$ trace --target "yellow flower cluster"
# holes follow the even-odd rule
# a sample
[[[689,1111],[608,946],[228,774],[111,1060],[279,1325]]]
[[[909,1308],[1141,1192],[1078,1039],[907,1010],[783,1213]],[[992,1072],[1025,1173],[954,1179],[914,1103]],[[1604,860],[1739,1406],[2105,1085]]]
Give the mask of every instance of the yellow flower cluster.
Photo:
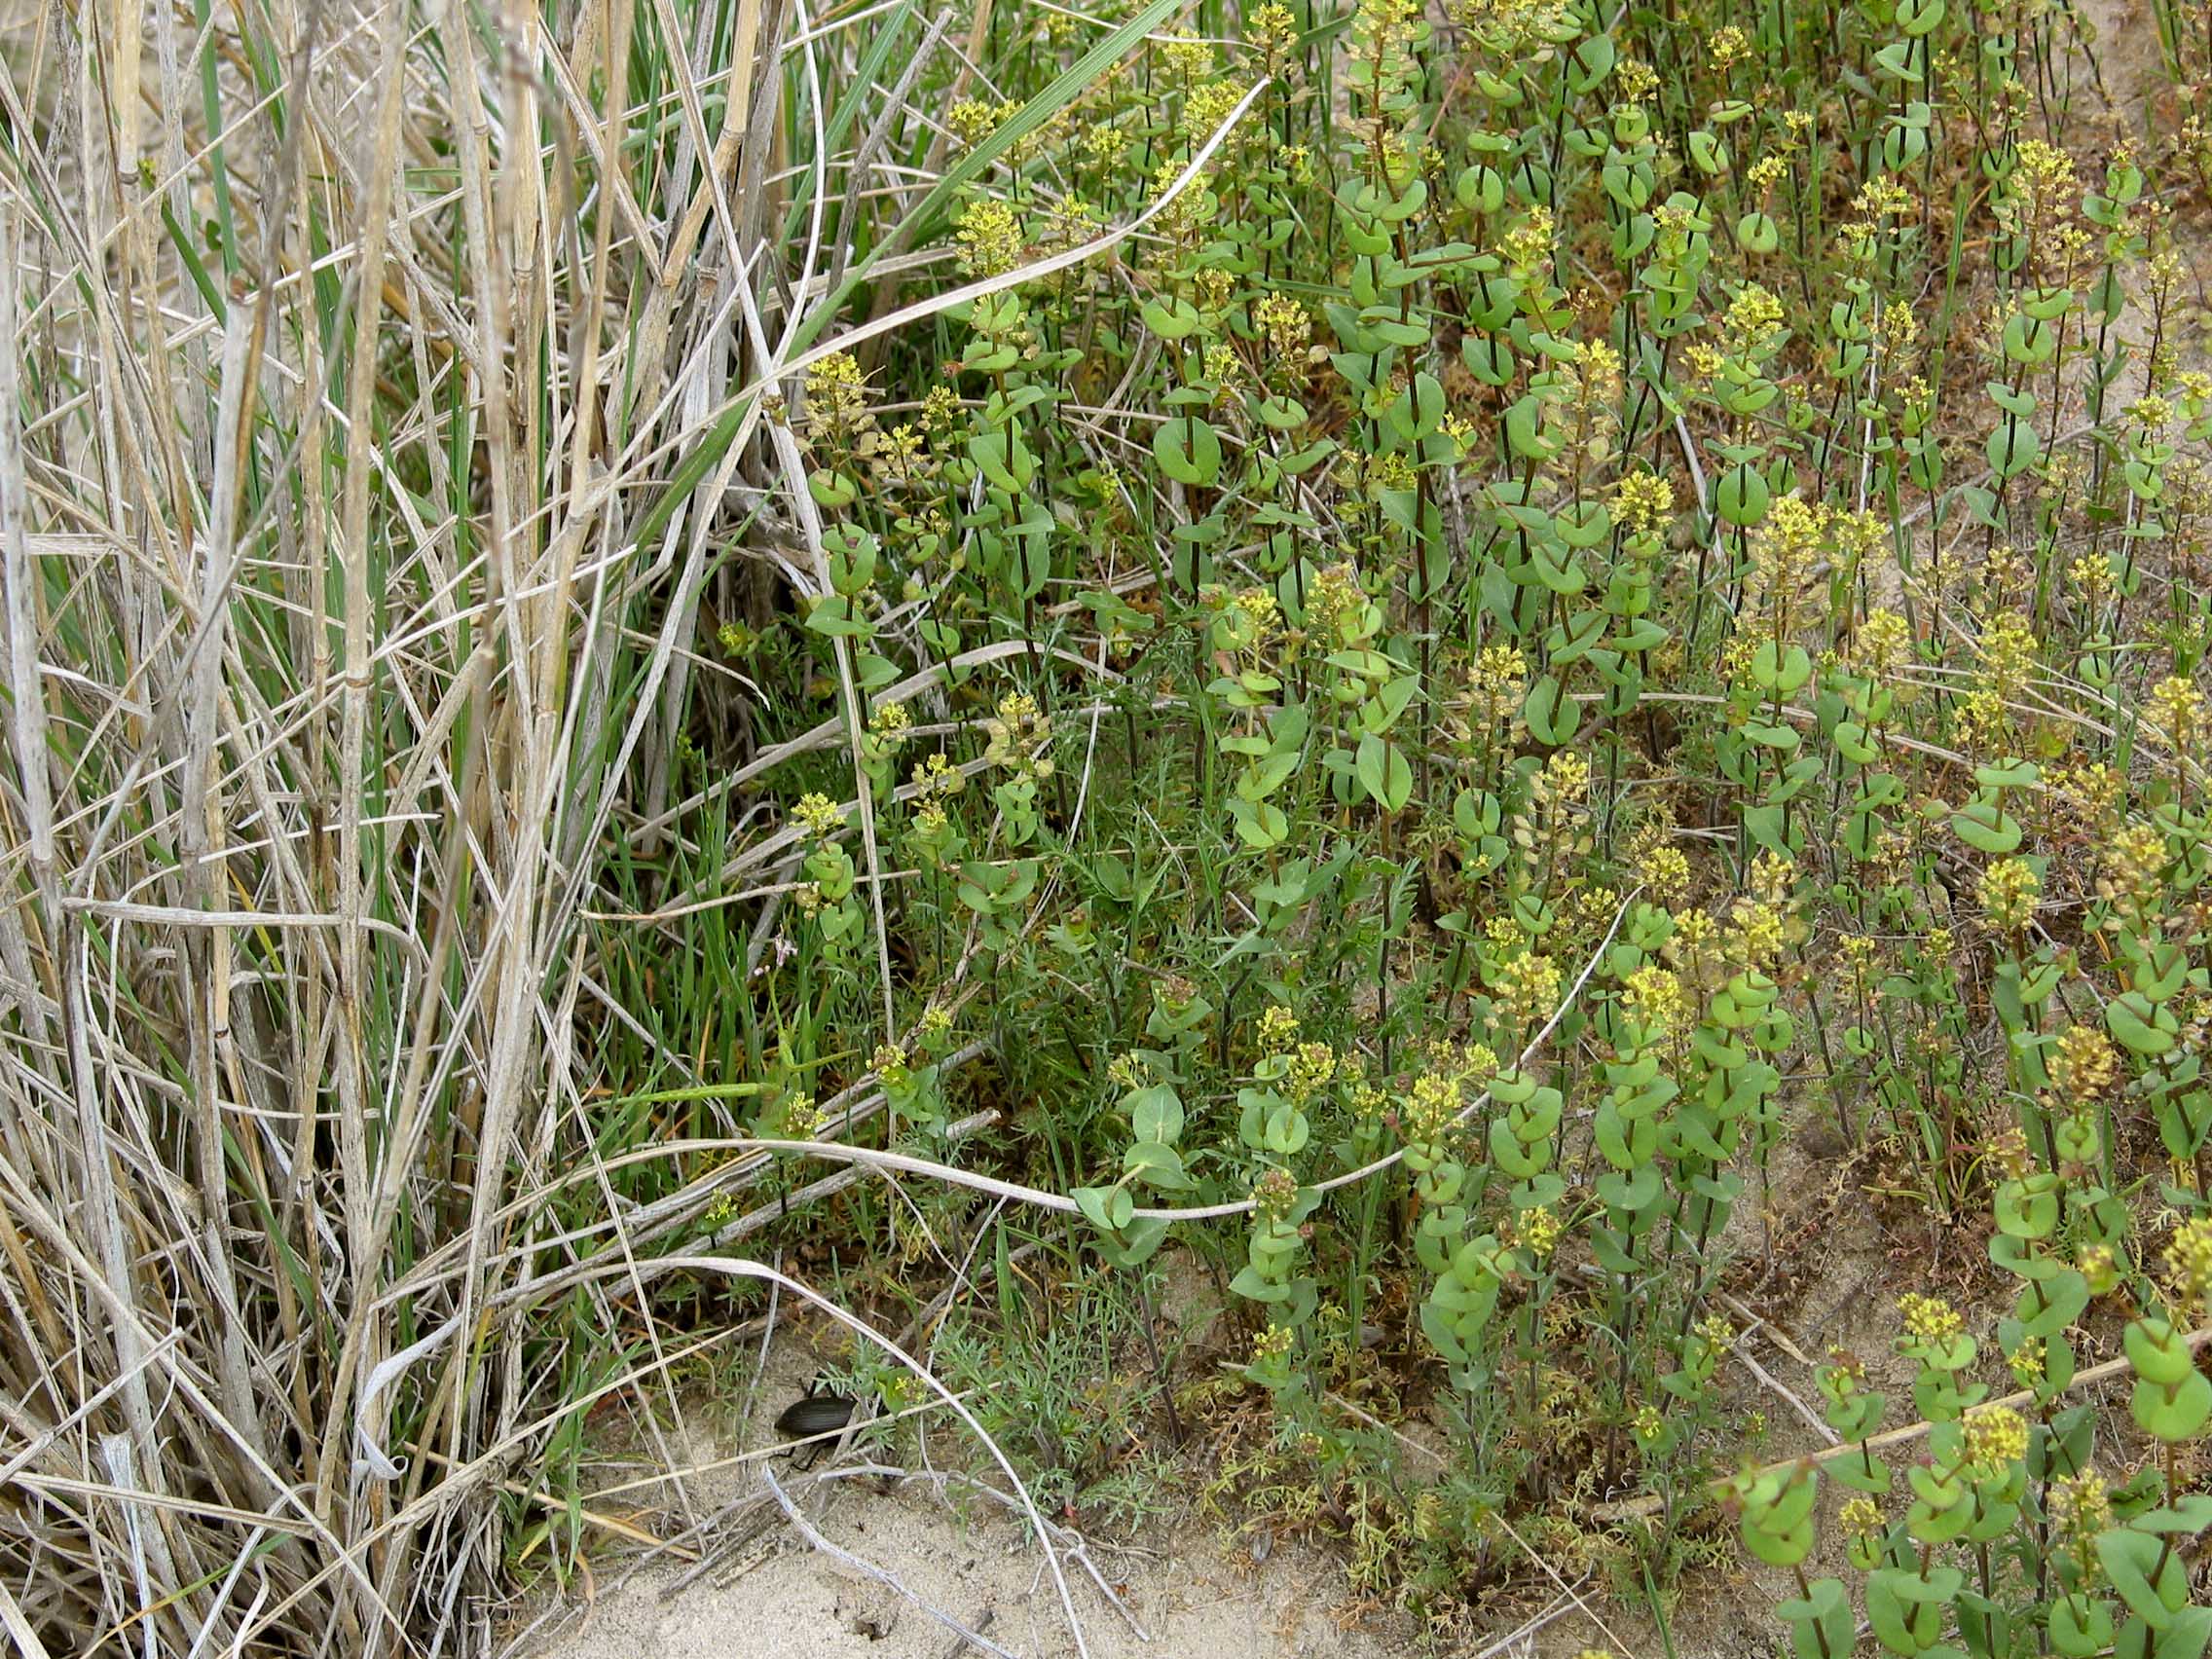
[[[1450,1077],[1431,1071],[1416,1077],[1409,1096],[1401,1107],[1400,1124],[1402,1134],[1409,1145],[1433,1146],[1457,1115],[1461,1104],[1459,1086]]]
[[[957,219],[955,236],[961,272],[972,276],[988,277],[1006,274],[1020,263],[1027,240],[1018,216],[1009,204],[993,200],[979,200],[966,204]]]
[[[2044,779],[2052,797],[2071,808],[2079,826],[2099,840],[2108,835],[2117,826],[2125,790],[2125,776],[2109,762],[2095,760],[2069,767],[2053,767]]]
[[[1989,690],[2006,699],[2016,698],[2025,687],[2036,668],[2037,641],[2026,617],[2007,610],[1987,620],[1980,642]]]
[[[1247,91],[1245,86],[1233,78],[1208,79],[1193,88],[1186,101],[1186,129],[1194,142],[1202,142],[1219,129]]]
[[[1306,606],[1309,627],[1332,642],[1341,637],[1345,620],[1359,617],[1369,602],[1355,568],[1346,561],[1323,568],[1314,577],[1309,589]]]
[[[1209,42],[1194,38],[1180,38],[1167,41],[1162,54],[1166,69],[1171,78],[1186,85],[1211,75],[1214,70],[1214,50]]]
[[[1631,535],[1659,531],[1671,521],[1677,507],[1674,482],[1664,474],[1640,470],[1623,477],[1615,489],[1613,510],[1615,517]]]
[[[1768,349],[1781,328],[1785,314],[1782,304],[1775,295],[1758,283],[1746,281],[1737,291],[1720,320],[1719,332],[1732,350],[1746,354],[1756,354]]]
[[[1731,935],[1726,948],[1731,959],[1747,966],[1766,966],[1778,959],[1787,941],[1788,928],[1783,911],[1770,903],[1740,897],[1732,905],[1730,915]]]
[[[1808,502],[1794,493],[1777,498],[1752,536],[1756,567],[1751,586],[1759,597],[1786,608],[1795,598],[1817,564],[1827,541],[1832,513],[1824,503]]]
[[[1556,1247],[1563,1230],[1561,1221],[1549,1206],[1520,1210],[1515,1223],[1515,1230],[1519,1242],[1536,1261],[1548,1257]]]
[[[1086,129],[1079,142],[1087,159],[1105,171],[1110,172],[1119,167],[1133,142],[1133,136],[1129,129],[1110,122],[1099,122]]]
[[[1692,871],[1687,857],[1680,849],[1670,844],[1658,843],[1650,847],[1641,858],[1638,867],[1639,879],[1658,901],[1669,903],[1677,902],[1688,894]]]
[[[1511,1020],[1526,1026],[1549,1015],[1558,1001],[1563,979],[1562,972],[1550,956],[1531,952],[1512,958],[1500,965],[1497,971],[1499,1001]]]
[[[1770,154],[1761,157],[1747,169],[1746,180],[1753,192],[1764,194],[1788,172],[1788,163],[1782,156]]]
[[[813,1094],[801,1092],[791,1095],[781,1109],[781,1138],[796,1140],[812,1140],[818,1135],[823,1124],[823,1115]]]
[[[2175,753],[2186,753],[2200,747],[2207,731],[2207,699],[2192,681],[2180,676],[2169,676],[2153,686],[2145,699],[2144,714],[2146,724],[2163,738]]]
[[[2040,880],[2034,868],[2024,859],[2005,859],[1990,866],[1982,875],[1979,886],[1980,900],[1991,926],[2006,933],[2016,933],[2025,927],[2034,913],[2041,888]]]
[[[1624,987],[1624,1002],[1636,1018],[1664,1034],[1672,1029],[1683,1011],[1685,1000],[1679,978],[1677,975],[1654,964],[1648,964],[1632,972]]]
[[[1866,674],[1877,679],[1892,675],[1911,658],[1913,643],[1910,625],[1902,614],[1894,608],[1876,608],[1870,611],[1854,636],[1854,664]]]
[[[1735,25],[1726,25],[1714,32],[1708,42],[1709,56],[1714,69],[1724,74],[1738,63],[1751,56],[1753,51],[1752,45],[1742,28]]]
[[[2085,1544],[2110,1524],[2112,1512],[2107,1482],[2092,1470],[2052,1482],[2046,1493],[2046,1508],[2055,1530],[2067,1543]]]
[[[1652,67],[1640,59],[1623,59],[1616,67],[1613,78],[1613,88],[1617,104],[1640,107],[1647,101],[1660,85],[1660,78]]]
[[[2001,1405],[1992,1405],[1968,1413],[1963,1419],[1963,1449],[1970,1466],[1992,1471],[2009,1467],[2026,1455],[2029,1437],[2027,1424],[2017,1412]]]
[[[847,431],[866,416],[866,386],[858,360],[848,352],[833,352],[808,370],[805,383],[807,430],[810,437],[829,431]]]
[[[999,701],[994,716],[981,722],[988,740],[984,757],[987,763],[1024,777],[1043,779],[1051,776],[1055,765],[1047,753],[1051,741],[1051,722],[1028,693],[1010,693]]]
[[[1548,207],[1536,204],[1502,239],[1499,251],[1507,266],[1518,274],[1526,275],[1550,262],[1556,238],[1555,220]]]
[[[2212,1297],[2212,1218],[2200,1217],[2186,1221],[2177,1226],[2168,1246],[2167,1264],[2176,1294],[2186,1300],[2200,1302]]]
[[[1272,64],[1285,59],[1297,44],[1299,31],[1296,17],[1290,9],[1276,0],[1268,0],[1245,14],[1244,42]]]
[[[2141,908],[2154,902],[2160,890],[2167,859],[2166,837],[2155,824],[2140,821],[2124,826],[2105,843],[2102,872],[2098,881],[2099,897],[2126,907]]]
[[[1531,41],[1555,38],[1567,24],[1568,10],[1562,0],[1456,0],[1453,15],[1485,49],[1503,57],[1511,55]]]
[[[1283,1081],[1284,1092],[1293,1102],[1302,1104],[1309,1100],[1331,1081],[1337,1069],[1337,1056],[1326,1043],[1309,1042],[1300,1045],[1290,1057],[1290,1064]]]
[[[947,120],[955,135],[970,146],[978,143],[1018,107],[1011,104],[994,104],[978,98],[967,97],[955,102],[948,113]]]
[[[903,1087],[911,1078],[911,1071],[904,1051],[896,1043],[884,1043],[877,1046],[871,1058],[871,1068],[886,1087],[896,1088]]]
[[[2025,1133],[2017,1125],[2009,1125],[1996,1130],[1985,1142],[1984,1155],[1989,1163],[2007,1178],[2016,1180],[2024,1176],[2032,1166],[2030,1151]]]
[[[1908,1292],[1899,1301],[1899,1309],[1907,1334],[1921,1342],[1946,1342],[1964,1331],[1963,1319],[1946,1301]]]
[[[2075,1102],[2097,1098],[2114,1087],[2120,1076],[2120,1058],[2113,1043],[2101,1028],[2088,1025],[2072,1025],[2060,1034],[2047,1068],[2054,1088]]]
[[[1591,775],[1588,760],[1577,752],[1563,749],[1553,753],[1539,777],[1539,793],[1554,801],[1570,802],[1580,800],[1587,792]]]
[[[1273,365],[1281,369],[1302,371],[1305,357],[1311,336],[1312,318],[1306,306],[1292,296],[1280,293],[1270,293],[1258,300],[1253,307],[1253,321],[1263,338]]]
[[[813,835],[826,837],[843,828],[843,809],[820,793],[808,793],[802,796],[794,811],[794,816]]]

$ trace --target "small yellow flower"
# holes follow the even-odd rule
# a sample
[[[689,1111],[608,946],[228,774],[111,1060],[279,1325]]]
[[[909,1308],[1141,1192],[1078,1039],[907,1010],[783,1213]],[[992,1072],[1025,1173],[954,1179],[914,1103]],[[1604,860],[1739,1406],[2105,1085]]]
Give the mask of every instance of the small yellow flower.
[[[2109,1090],[2120,1079],[2120,1059],[2117,1050],[2101,1027],[2075,1024],[2060,1033],[2048,1069],[2054,1088],[2075,1101],[2094,1099]]]
[[[991,765],[1014,772],[1017,777],[1048,778],[1055,768],[1049,753],[1052,738],[1050,719],[1040,711],[1035,699],[1026,692],[1013,692],[1001,698],[992,717],[982,722],[987,739],[985,761]]]
[[[2178,753],[2199,745],[2207,729],[2207,700],[2191,680],[2173,675],[2153,685],[2144,702],[2145,722]]]
[[[1984,1156],[2007,1179],[2016,1180],[2024,1177],[2032,1166],[2030,1151],[2025,1133],[2014,1124],[1997,1131],[1989,1137],[1984,1147]]]
[[[1408,1145],[1435,1146],[1457,1114],[1461,1104],[1459,1086],[1450,1078],[1435,1072],[1424,1072],[1414,1081],[1409,1097],[1401,1108],[1400,1123],[1401,1132]]]
[[[2118,1282],[2118,1263],[2113,1247],[2103,1243],[2090,1243],[2082,1247],[2077,1255],[2076,1266],[2087,1281],[2092,1295],[2107,1294]]]
[[[2034,914],[2041,884],[2034,868],[2022,859],[2006,859],[1992,866],[1980,879],[1980,900],[1991,926],[2007,933],[2016,933],[2025,927]]]
[[[806,1093],[795,1093],[783,1106],[783,1138],[794,1140],[813,1140],[819,1133],[823,1124],[823,1116],[813,1095]]]
[[[1266,341],[1273,367],[1302,373],[1305,356],[1311,338],[1312,318],[1305,305],[1287,294],[1270,293],[1256,302],[1253,308],[1253,321]]]
[[[1679,978],[1675,973],[1650,963],[1632,973],[1624,988],[1624,1001],[1636,1018],[1663,1033],[1671,1029],[1682,1014],[1685,1001]]]
[[[1671,520],[1677,507],[1674,482],[1662,473],[1637,470],[1624,477],[1616,487],[1614,497],[1614,514],[1631,534],[1639,534],[1658,530]]]
[[[957,100],[948,113],[947,120],[955,134],[965,143],[973,145],[978,142],[996,127],[997,119],[993,106],[983,100],[971,97]]]
[[[1949,1304],[1939,1299],[1907,1292],[1899,1302],[1906,1332],[1916,1340],[1925,1343],[1945,1343],[1965,1329],[1963,1319]]]
[[[2027,1423],[2015,1411],[2000,1405],[1990,1405],[1968,1413],[1963,1419],[1964,1440],[1963,1446],[1968,1463],[1980,1469],[1995,1470],[2004,1468],[2025,1456],[2029,1439]]]
[[[2111,1523],[2110,1492],[2103,1478],[2091,1470],[2052,1482],[2046,1499],[2051,1522],[2062,1539],[2076,1545],[2085,1544]]]
[[[1233,77],[1209,80],[1193,88],[1186,102],[1186,129],[1196,138],[1210,136],[1226,120],[1248,89]]]
[[[2004,700],[2017,697],[2035,672],[2038,644],[2028,618],[2007,610],[1987,619],[1980,642],[1989,690]]]
[[[1728,25],[1717,30],[1710,37],[1708,49],[1711,61],[1714,68],[1724,74],[1737,63],[1751,55],[1753,49],[1744,30],[1736,25]]]
[[[1244,24],[1244,39],[1249,46],[1272,60],[1280,60],[1296,46],[1299,33],[1295,14],[1278,0],[1267,0],[1246,14]]]
[[[2181,1223],[2175,1230],[2168,1246],[2167,1264],[2175,1291],[2184,1299],[2201,1301],[2212,1297],[2212,1218],[2197,1218]]]
[[[1000,276],[1019,264],[1027,241],[1017,214],[1007,203],[981,199],[964,206],[956,222],[955,240],[959,248],[959,265],[965,275],[982,277]]]
[[[1505,961],[1497,970],[1498,1000],[1513,1018],[1524,1025],[1531,1024],[1549,1014],[1557,1004],[1564,975],[1551,956],[1530,952]]]
[[[1538,1262],[1549,1256],[1557,1245],[1563,1226],[1554,1212],[1547,1206],[1522,1210],[1516,1219],[1516,1229],[1520,1242]]]
[[[934,434],[940,434],[950,428],[960,416],[961,406],[958,394],[950,387],[940,384],[930,388],[923,401],[922,417],[925,428]]]
[[[1877,679],[1892,675],[1911,658],[1913,642],[1910,628],[1905,617],[1895,609],[1880,608],[1872,610],[1859,629],[1854,639],[1854,661],[1861,670]]]
[[[1765,350],[1781,327],[1785,313],[1780,301],[1769,291],[1756,282],[1746,282],[1738,289],[1721,320],[1721,333],[1730,348],[1739,352],[1755,353]]]
[[[1884,1518],[1878,1505],[1870,1497],[1860,1495],[1847,1500],[1842,1506],[1838,1519],[1845,1530],[1858,1534],[1866,1534],[1878,1531],[1884,1524]]]
[[[1538,205],[1531,208],[1503,238],[1499,250],[1506,263],[1520,273],[1527,274],[1551,261],[1556,235],[1555,221],[1548,207]]]
[[[1310,1098],[1329,1083],[1336,1071],[1337,1056],[1327,1044],[1318,1042],[1302,1043],[1291,1056],[1291,1064],[1283,1082],[1284,1090],[1294,1102],[1302,1103]]]
[[[1587,791],[1591,775],[1589,763],[1579,753],[1563,749],[1554,753],[1547,762],[1542,777],[1547,792],[1553,798],[1568,801],[1579,800]]]
[[[1639,879],[1659,902],[1672,903],[1677,902],[1688,893],[1691,877],[1689,860],[1679,848],[1666,844],[1658,844],[1650,848],[1639,863]]]
[[[801,797],[794,811],[794,815],[804,827],[817,836],[828,836],[843,827],[843,810],[820,793],[809,793]]]

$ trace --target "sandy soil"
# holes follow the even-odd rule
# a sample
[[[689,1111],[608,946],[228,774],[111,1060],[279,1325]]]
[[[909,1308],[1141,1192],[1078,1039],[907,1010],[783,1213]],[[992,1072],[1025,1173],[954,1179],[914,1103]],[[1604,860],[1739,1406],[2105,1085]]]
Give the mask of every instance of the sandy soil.
[[[1055,1659],[1081,1651],[1026,1519],[951,1482],[834,1477],[834,1457],[809,1473],[782,1453],[764,1464],[825,1539],[896,1578],[907,1596],[812,1546],[773,1504],[758,1462],[734,1459],[776,1443],[769,1419],[804,1390],[815,1361],[797,1336],[779,1339],[762,1375],[756,1422],[716,1425],[704,1412],[653,1448],[608,1456],[593,1484],[612,1488],[677,1464],[682,1477],[632,1490],[618,1515],[660,1538],[684,1538],[703,1560],[655,1563],[627,1570],[619,1553],[597,1560],[598,1594],[540,1604],[510,1636],[511,1659],[944,1659],[960,1637],[918,1605],[925,1602],[1021,1659]],[[1224,1659],[1323,1655],[1370,1659],[1410,1651],[1408,1635],[1380,1620],[1354,1633],[1343,1568],[1323,1553],[1286,1541],[1267,1551],[1264,1567],[1214,1526],[1151,1527],[1135,1547],[1091,1540],[1085,1550],[1121,1605],[1062,1549],[1062,1566],[1092,1659],[1169,1654]],[[927,1456],[940,1468],[963,1466],[965,1446],[940,1414],[927,1434]],[[709,1523],[687,1534],[687,1516]],[[901,1458],[924,1466],[903,1443]]]
[[[568,1628],[541,1632],[519,1651],[551,1659],[715,1659],[737,1654],[768,1659],[867,1655],[874,1659],[943,1659],[961,1639],[906,1598],[814,1551],[786,1527],[755,1563],[737,1560],[719,1574],[668,1599],[679,1570],[657,1569],[575,1614]],[[1281,1545],[1262,1572],[1225,1561],[1211,1539],[1193,1535],[1157,1541],[1144,1553],[1095,1550],[1102,1572],[1124,1586],[1128,1611],[1152,1639],[1150,1643],[1072,1567],[1072,1592],[1090,1654],[1099,1659],[1166,1654],[1231,1659],[1331,1654],[1359,1659],[1408,1651],[1406,1644],[1341,1628],[1330,1609],[1346,1594],[1341,1570],[1311,1552]],[[824,1534],[896,1575],[906,1589],[1022,1659],[1053,1659],[1078,1651],[1033,1539],[1022,1523],[978,1515],[967,1521],[930,1495],[846,1490],[830,1496],[817,1523]]]

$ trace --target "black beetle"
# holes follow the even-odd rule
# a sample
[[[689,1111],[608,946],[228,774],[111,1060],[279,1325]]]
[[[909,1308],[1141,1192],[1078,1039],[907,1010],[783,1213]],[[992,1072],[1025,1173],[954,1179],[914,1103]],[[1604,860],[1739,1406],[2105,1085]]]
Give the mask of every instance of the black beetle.
[[[851,1422],[856,1402],[850,1397],[824,1389],[822,1377],[817,1376],[809,1384],[807,1393],[785,1409],[778,1417],[775,1426],[779,1436],[787,1440],[808,1440],[840,1432]],[[832,1442],[819,1439],[810,1449],[809,1467]]]

